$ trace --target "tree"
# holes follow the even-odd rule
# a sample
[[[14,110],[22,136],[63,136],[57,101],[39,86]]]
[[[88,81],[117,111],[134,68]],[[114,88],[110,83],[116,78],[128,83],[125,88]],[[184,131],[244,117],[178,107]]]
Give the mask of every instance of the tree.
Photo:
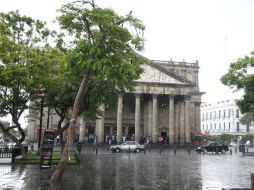
[[[10,114],[14,125],[6,128],[0,121],[0,127],[2,131],[18,145],[22,148],[22,156],[26,157],[22,144],[25,138],[25,133],[19,122],[19,120],[23,112],[28,108],[31,97],[36,96],[38,87],[47,83],[53,74],[51,65],[57,63],[57,58],[62,55],[58,50],[50,47],[48,43],[48,39],[52,33],[47,29],[42,21],[32,19],[31,17],[21,16],[17,10],[16,12],[0,13],[0,116],[5,116]],[[21,137],[19,139],[10,132],[15,129],[18,129]]]
[[[249,132],[249,128],[252,122],[253,124],[254,120],[254,112],[248,112],[250,113],[245,113],[241,119],[240,117],[240,123],[244,125],[246,125],[247,128],[246,129],[247,132]]]
[[[142,50],[143,46],[143,35],[144,27],[141,21],[133,17],[131,13],[125,16],[118,16],[112,9],[103,9],[96,6],[93,0],[89,1],[81,0],[66,4],[59,10],[61,14],[58,18],[62,30],[66,30],[72,37],[72,48],[69,53],[68,62],[75,69],[77,67],[81,77],[79,88],[74,101],[66,145],[63,152],[61,160],[51,179],[53,183],[58,182],[62,176],[67,163],[73,140],[74,130],[77,118],[80,113],[82,105],[85,105],[85,98],[88,97],[89,101],[98,105],[106,101],[106,98],[110,97],[114,94],[124,93],[127,90],[131,91],[135,85],[135,81],[139,76],[142,71],[140,67],[142,63],[141,57],[133,50]],[[89,96],[89,92],[94,92],[93,96]]]
[[[254,56],[253,58],[254,53],[250,53],[252,54],[249,56],[245,56],[244,58],[240,58],[235,62],[230,64],[230,68],[229,68],[227,73],[221,77],[221,80],[224,85],[228,86],[234,90],[235,91],[239,90],[243,90],[244,94],[242,99],[238,101],[237,102],[237,106],[238,105],[241,111],[241,113],[253,112],[254,110],[254,76],[253,72],[254,64]]]

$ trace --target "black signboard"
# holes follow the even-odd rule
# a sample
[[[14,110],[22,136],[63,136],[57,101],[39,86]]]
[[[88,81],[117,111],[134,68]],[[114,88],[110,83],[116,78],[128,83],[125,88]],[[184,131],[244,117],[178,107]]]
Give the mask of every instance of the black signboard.
[[[51,166],[51,161],[53,152],[54,138],[54,130],[46,130],[44,131],[42,147],[41,158],[41,162],[40,167],[43,168],[50,168]]]

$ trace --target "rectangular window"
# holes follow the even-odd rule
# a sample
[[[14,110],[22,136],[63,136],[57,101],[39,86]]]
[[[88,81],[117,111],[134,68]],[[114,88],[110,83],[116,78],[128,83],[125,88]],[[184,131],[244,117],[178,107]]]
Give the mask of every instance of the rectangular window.
[[[228,118],[232,117],[231,116],[231,111],[232,110],[228,109]]]
[[[216,130],[216,124],[215,122],[214,127]]]
[[[231,127],[230,123],[229,121],[228,125],[229,127],[229,132]]]
[[[238,121],[237,123],[237,132],[241,131],[240,130],[240,125]]]
[[[212,112],[210,112],[210,120],[212,120]]]
[[[223,110],[223,117],[225,120],[226,116],[226,110]]]
[[[210,129],[212,129],[212,124],[210,124]]]
[[[226,129],[226,125],[224,121],[224,132]]]
[[[239,109],[236,109],[236,118],[239,118]]]
[[[214,119],[216,119],[216,111],[214,111]]]
[[[219,120],[221,116],[221,111],[219,111]]]

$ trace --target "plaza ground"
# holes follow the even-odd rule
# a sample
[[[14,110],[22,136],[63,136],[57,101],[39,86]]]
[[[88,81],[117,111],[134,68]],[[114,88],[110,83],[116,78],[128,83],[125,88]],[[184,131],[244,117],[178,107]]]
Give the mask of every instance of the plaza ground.
[[[133,190],[137,189],[148,190],[166,189],[179,190],[215,190],[225,188],[250,188],[251,184],[250,174],[254,172],[254,161],[253,156],[244,156],[239,152],[232,151],[232,156],[229,151],[225,154],[198,154],[192,150],[190,153],[186,149],[178,148],[175,155],[174,149],[170,148],[166,148],[162,151],[161,147],[152,147],[149,151],[138,153],[112,153],[108,151],[107,146],[102,146],[98,147],[97,151],[91,146],[83,146],[80,156],[80,164],[66,167],[63,178],[58,186],[53,186],[49,181],[57,165],[52,165],[51,169],[40,169],[38,165],[16,165],[4,164],[0,165],[0,189],[26,189],[30,190],[39,189],[47,190],[56,189],[68,189],[74,190],[78,189],[87,190]]]

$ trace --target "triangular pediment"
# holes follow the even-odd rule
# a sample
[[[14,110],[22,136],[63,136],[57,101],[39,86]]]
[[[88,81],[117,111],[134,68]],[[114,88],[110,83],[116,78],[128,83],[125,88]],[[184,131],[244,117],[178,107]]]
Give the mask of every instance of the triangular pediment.
[[[143,72],[140,76],[140,79],[137,80],[137,82],[148,83],[152,83],[169,84],[173,84],[184,85],[186,84],[184,81],[180,80],[166,72],[164,72],[160,69],[158,69],[149,64],[144,64],[143,66],[142,64]]]

